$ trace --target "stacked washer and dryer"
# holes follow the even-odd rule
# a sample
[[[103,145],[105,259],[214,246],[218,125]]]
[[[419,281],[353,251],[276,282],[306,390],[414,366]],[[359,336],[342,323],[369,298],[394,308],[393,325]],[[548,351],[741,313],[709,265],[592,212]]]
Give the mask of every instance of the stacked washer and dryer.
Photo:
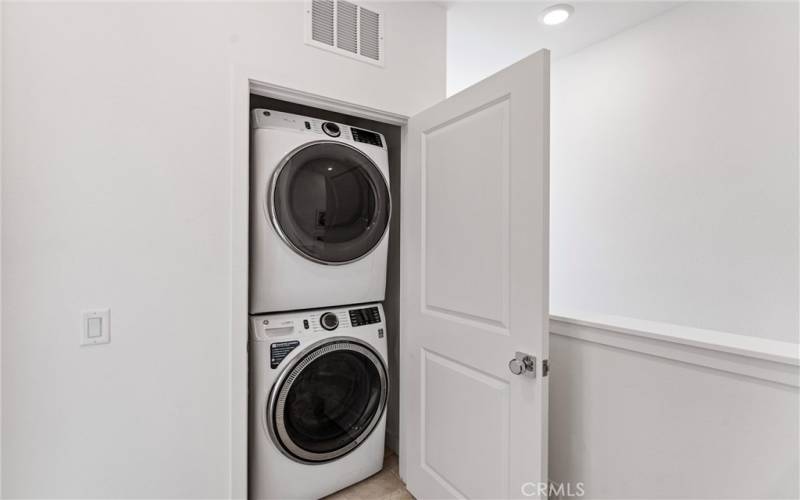
[[[252,111],[252,150],[250,240],[250,312],[249,373],[250,435],[249,478],[251,499],[321,498],[380,471],[383,464],[386,402],[389,388],[385,318],[381,302],[385,295],[388,234],[391,211],[387,147],[382,134],[346,125],[265,109]]]

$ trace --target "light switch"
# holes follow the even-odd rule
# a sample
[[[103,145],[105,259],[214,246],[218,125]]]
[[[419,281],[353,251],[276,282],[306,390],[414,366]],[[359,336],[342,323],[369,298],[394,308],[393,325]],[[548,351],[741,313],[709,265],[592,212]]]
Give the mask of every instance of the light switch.
[[[100,310],[92,310],[84,311],[82,315],[81,345],[92,345],[110,343],[110,329],[109,327],[110,309],[102,309]]]
[[[102,317],[89,317],[87,321],[88,321],[88,330],[87,334],[88,338],[97,338],[102,336]]]

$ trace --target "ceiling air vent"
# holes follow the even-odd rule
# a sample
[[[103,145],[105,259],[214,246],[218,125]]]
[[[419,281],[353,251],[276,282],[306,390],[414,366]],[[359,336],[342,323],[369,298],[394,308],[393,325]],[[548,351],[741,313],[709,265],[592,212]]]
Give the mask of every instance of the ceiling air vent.
[[[383,17],[381,13],[345,0],[309,0],[306,6],[306,44],[321,48],[377,65],[383,65],[384,58],[383,43]]]

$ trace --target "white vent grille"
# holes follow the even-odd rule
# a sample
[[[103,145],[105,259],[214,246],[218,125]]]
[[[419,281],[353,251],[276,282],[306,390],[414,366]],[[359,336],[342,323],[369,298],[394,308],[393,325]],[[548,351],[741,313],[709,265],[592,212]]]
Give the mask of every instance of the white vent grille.
[[[317,0],[312,2],[311,23],[312,31],[311,35],[313,40],[328,45],[333,46],[334,36],[334,13],[332,0]]]
[[[382,37],[380,21],[380,14],[364,8],[360,8],[360,20],[359,24],[360,36],[360,54],[377,61],[381,59],[381,41]]]
[[[337,30],[337,46],[341,49],[353,53],[358,53],[358,6],[352,3],[342,0],[337,1],[337,20],[336,24]]]
[[[308,0],[306,11],[306,42],[311,45],[364,61],[383,66],[384,61],[383,40],[383,17],[381,13],[374,10],[365,8],[346,0]]]

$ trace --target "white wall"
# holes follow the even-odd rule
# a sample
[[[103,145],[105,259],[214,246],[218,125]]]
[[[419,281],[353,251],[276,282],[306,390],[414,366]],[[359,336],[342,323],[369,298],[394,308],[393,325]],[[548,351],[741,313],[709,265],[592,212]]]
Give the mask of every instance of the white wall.
[[[686,4],[556,61],[551,72],[551,311],[580,310],[661,321],[790,342],[798,343],[798,8],[796,3],[695,3]],[[586,340],[553,335],[551,341],[549,474],[554,481],[584,481],[589,498],[798,498],[798,389],[788,386]],[[488,61],[482,73],[452,67],[454,46],[448,45],[448,73],[483,78],[494,70]],[[684,356],[713,356],[673,348]],[[483,64],[483,58],[472,57],[468,64]],[[506,37],[511,52],[518,40]],[[459,38],[450,30],[447,41]]]
[[[798,337],[798,4],[690,3],[556,62],[552,72],[551,229],[551,310],[568,308],[662,321],[797,343]],[[554,335],[551,344],[550,466],[552,479],[586,481],[588,495],[597,498],[797,498],[798,389]]]
[[[557,62],[552,74],[551,310],[566,308],[648,319],[792,342],[799,341],[798,166],[798,10],[797,3],[690,3]]]
[[[643,339],[631,339],[630,335],[582,328],[580,338],[562,335],[570,326],[551,322],[553,330],[562,332],[551,337],[549,465],[550,479],[558,483],[583,482],[587,498],[641,499],[646,498],[697,499],[734,499],[798,498],[800,404],[797,365],[769,363],[712,350]],[[768,381],[751,374],[789,374],[795,385]],[[621,348],[604,342],[623,344]]]
[[[447,56],[448,60],[447,93],[451,95],[484,78],[543,48],[551,50],[551,60],[555,60],[591,45],[677,6],[682,2],[656,0],[640,1],[609,1],[597,0],[569,2],[577,7],[575,13],[566,24],[555,26],[546,26],[537,22],[537,18],[544,9],[558,2],[548,0],[498,1],[449,1],[447,16]]]
[[[414,113],[445,96],[445,13],[439,5],[380,3],[386,22],[386,67],[380,68],[302,45],[302,3],[180,4],[124,3],[57,4],[5,3],[2,23],[3,60],[2,295],[3,496],[10,497],[225,497],[230,490],[229,351],[231,292],[231,78],[235,64],[269,69],[279,83],[403,114]],[[111,345],[85,348],[78,347],[81,309],[111,306]]]
[[[495,72],[498,58],[518,58],[541,47],[530,44],[537,41],[557,46],[552,70],[551,151],[551,310],[587,311],[655,320],[797,343],[800,330],[798,183],[798,8],[796,3],[742,2],[719,3],[689,2],[563,58],[604,29],[607,34],[619,29],[619,21],[634,22],[673,5],[606,4],[576,4],[575,17],[562,27],[532,26],[529,35],[514,29],[523,6],[460,5],[448,14],[448,86],[459,88]]]

